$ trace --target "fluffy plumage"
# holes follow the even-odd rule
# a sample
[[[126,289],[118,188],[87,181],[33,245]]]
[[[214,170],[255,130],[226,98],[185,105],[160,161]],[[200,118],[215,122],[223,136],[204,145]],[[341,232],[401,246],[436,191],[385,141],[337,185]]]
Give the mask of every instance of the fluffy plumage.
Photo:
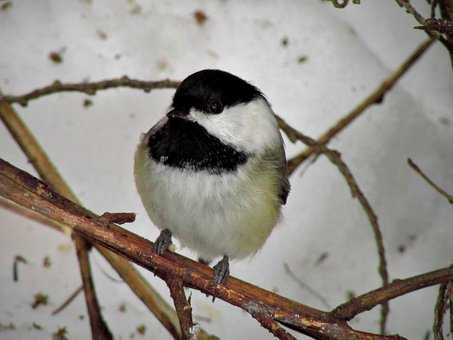
[[[234,258],[242,258],[254,254],[263,245],[279,218],[281,205],[286,203],[289,187],[286,172],[286,162],[283,144],[276,120],[269,104],[258,89],[239,78],[223,71],[213,70],[203,70],[190,76],[183,81],[175,93],[171,111],[146,134],[142,138],[135,155],[135,173],[136,185],[144,205],[153,223],[161,229],[169,229],[182,244],[194,250],[205,260],[224,255]]]

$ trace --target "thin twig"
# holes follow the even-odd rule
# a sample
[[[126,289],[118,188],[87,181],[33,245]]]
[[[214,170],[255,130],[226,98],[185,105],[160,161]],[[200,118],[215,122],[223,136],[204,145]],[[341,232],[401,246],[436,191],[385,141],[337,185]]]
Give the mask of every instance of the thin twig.
[[[88,252],[90,245],[88,241],[84,239],[79,235],[75,234],[74,237],[75,246],[82,280],[85,299],[89,317],[92,337],[93,340],[112,340],[113,336],[108,327],[102,315],[100,306],[97,298],[91,271],[91,266],[89,260],[89,252]]]
[[[453,58],[453,44],[449,39],[445,39],[442,35],[435,31],[429,29],[427,25],[426,20],[415,8],[411,3],[410,0],[395,0],[397,4],[401,7],[405,8],[406,12],[412,15],[419,24],[426,28],[425,33],[432,38],[439,40],[445,47]]]
[[[106,227],[98,221],[98,216],[65,198],[52,190],[44,183],[25,172],[0,159],[0,195],[25,207],[31,209],[68,226],[93,242],[100,243],[108,248],[153,272],[164,280],[170,276],[181,279],[185,286],[194,288],[204,293],[209,294],[241,308],[252,315],[264,313],[274,320],[302,333],[306,334],[317,339],[324,339],[353,338],[359,340],[389,339],[396,340],[402,337],[372,334],[354,330],[344,321],[334,318],[331,313],[327,313],[295,302],[278,295],[232,277],[225,284],[219,285],[213,284],[213,269],[167,250],[161,257],[155,252],[153,243],[114,224]],[[453,278],[453,269],[445,269],[442,277],[438,277],[437,281],[430,280],[431,284],[443,283]],[[409,291],[420,289],[418,285],[410,285]],[[377,296],[378,303],[384,302]],[[397,296],[397,292],[392,293]]]
[[[423,16],[419,13],[418,12],[409,0],[396,0],[396,1],[400,7],[404,7],[407,13],[411,14],[421,25],[424,25],[425,24],[425,20]]]
[[[51,315],[55,315],[57,314],[67,307],[83,290],[83,285],[80,285],[62,304],[51,313]]]
[[[447,287],[447,294],[449,302],[449,306],[450,322],[450,333],[453,337],[453,280],[451,281],[450,281]]]
[[[329,149],[324,145],[317,142],[313,139],[305,135],[288,125],[283,119],[278,117],[278,122],[280,127],[288,136],[290,138],[296,139],[313,148],[318,153],[322,153],[335,165],[342,175],[347,183],[350,189],[352,197],[358,199],[368,218],[372,227],[378,252],[379,262],[378,271],[381,277],[383,286],[386,286],[389,282],[389,278],[385,253],[385,250],[382,233],[379,225],[378,218],[367,198],[363,193],[354,177],[345,162],[343,161],[339,152]],[[386,322],[389,312],[389,308],[388,303],[384,302],[382,306],[380,324],[381,333],[384,334]]]
[[[180,335],[179,323],[176,313],[171,307],[160,295],[130,263],[114,253],[103,247],[96,245],[95,247],[117,272],[120,276],[128,285],[134,293],[148,308],[175,339],[179,339]],[[0,117],[16,141],[30,160],[37,171],[53,188],[57,188],[74,202],[78,202],[77,198],[70,189],[52,163],[31,132],[17,114],[10,104],[0,100]],[[59,228],[68,235],[72,233],[71,229],[60,223]]]
[[[427,287],[448,282],[453,279],[453,268],[449,267],[405,279],[396,279],[388,285],[356,297],[335,308],[331,313],[334,317],[346,320],[350,320],[351,319],[360,313],[370,310],[379,304],[393,299],[411,292]]]
[[[381,103],[386,93],[390,91],[398,81],[416,62],[432,44],[436,39],[430,38],[418,46],[404,62],[369,95],[363,100],[351,111],[342,118],[317,139],[317,143],[326,145],[336,136],[352,123],[356,119],[362,115],[370,106]],[[288,170],[291,173],[307,159],[312,155],[319,152],[319,148],[314,147],[310,147],[288,161]]]
[[[313,288],[311,287],[300,279],[291,269],[288,264],[289,263],[284,263],[284,269],[287,275],[293,279],[302,289],[306,290],[311,294],[317,298],[325,307],[329,309],[331,308],[327,301],[325,297],[324,297]]]
[[[125,87],[143,90],[143,91],[148,92],[155,89],[170,89],[175,88],[179,85],[179,81],[176,81],[167,79],[156,81],[147,81],[132,79],[126,76],[122,77],[94,82],[76,83],[63,83],[59,81],[56,81],[50,85],[37,89],[23,95],[8,95],[0,96],[0,101],[5,101],[11,104],[13,103],[17,103],[23,106],[27,105],[29,101],[35,99],[52,94],[64,92],[77,92],[84,93],[88,95],[95,95],[97,91],[121,87]]]
[[[192,333],[193,325],[194,327],[192,316],[192,308],[189,301],[187,299],[184,290],[183,282],[181,279],[172,277],[170,276],[166,281],[167,285],[169,288],[171,296],[174,302],[175,308],[178,315],[180,325],[182,333],[182,340],[187,340],[191,339],[193,335]]]
[[[409,166],[421,176],[432,188],[447,199],[450,204],[453,204],[453,196],[448,193],[436,184],[420,169],[418,165],[413,162],[409,157],[407,160]]]
[[[434,319],[433,326],[432,331],[433,329],[434,340],[444,340],[442,328],[443,324],[444,315],[446,311],[446,303],[448,298],[446,294],[447,288],[447,283],[443,283],[445,284],[440,285],[437,299],[434,311]]]
[[[27,262],[24,257],[20,255],[16,255],[14,258],[13,265],[13,281],[16,282],[19,280],[18,271],[18,264],[21,263],[26,264]]]

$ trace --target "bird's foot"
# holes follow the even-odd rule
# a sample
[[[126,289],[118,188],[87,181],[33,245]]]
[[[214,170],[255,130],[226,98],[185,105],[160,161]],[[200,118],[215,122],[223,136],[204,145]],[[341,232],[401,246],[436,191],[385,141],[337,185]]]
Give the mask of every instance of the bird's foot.
[[[162,255],[169,247],[171,245],[172,241],[171,242],[172,235],[171,231],[167,229],[163,229],[160,234],[156,240],[154,244],[154,249],[158,255]]]
[[[224,284],[229,275],[229,261],[228,256],[224,255],[222,259],[213,267],[214,271],[214,277],[213,282],[216,284]]]

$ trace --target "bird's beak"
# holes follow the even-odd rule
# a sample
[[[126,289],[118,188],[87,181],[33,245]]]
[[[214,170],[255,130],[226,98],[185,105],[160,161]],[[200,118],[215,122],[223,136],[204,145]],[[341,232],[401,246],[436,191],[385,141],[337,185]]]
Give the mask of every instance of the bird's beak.
[[[173,109],[167,113],[167,117],[172,118],[183,118],[189,114],[188,112],[181,110]]]

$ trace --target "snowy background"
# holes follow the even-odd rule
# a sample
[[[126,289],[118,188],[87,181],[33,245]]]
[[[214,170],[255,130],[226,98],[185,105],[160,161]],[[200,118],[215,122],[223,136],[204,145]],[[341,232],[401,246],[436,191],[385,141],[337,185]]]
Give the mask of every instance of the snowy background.
[[[221,68],[243,77],[262,89],[277,112],[297,128],[314,137],[318,136],[367,95],[427,37],[411,28],[417,23],[392,1],[368,1],[340,10],[320,0],[290,1],[110,1],[16,0],[8,10],[0,12],[0,89],[6,93],[20,94],[56,80],[76,82],[123,76],[154,80],[165,78],[180,79],[201,68]],[[391,279],[409,276],[447,266],[453,262],[453,208],[406,165],[406,158],[411,157],[441,186],[453,192],[453,81],[448,55],[442,45],[436,43],[385,99],[383,104],[372,108],[336,139],[330,146],[340,150],[380,218],[388,259]],[[311,306],[326,309],[324,304],[285,273],[285,262],[307,284],[322,294],[331,308],[346,300],[348,292],[361,293],[380,286],[376,248],[369,223],[358,202],[353,200],[343,179],[329,162],[322,158],[313,165],[300,169],[291,177],[292,189],[282,223],[273,233],[263,249],[253,259],[232,264],[233,275]],[[27,108],[16,108],[83,203],[95,212],[137,211],[137,221],[126,228],[153,240],[159,233],[148,220],[134,187],[132,172],[133,155],[139,136],[164,114],[171,100],[173,90],[159,90],[146,95],[139,90],[106,90],[91,98],[93,106],[84,107],[85,94],[57,94],[31,102]],[[82,295],[56,317],[49,314],[81,284],[72,242],[61,234],[4,210],[0,211],[0,321],[3,326],[14,322],[15,330],[0,329],[0,339],[48,339],[58,328],[66,325],[69,339],[86,339],[91,334]],[[98,254],[92,254],[94,277],[105,318],[117,339],[138,338],[168,339],[168,334]],[[192,292],[194,318],[207,330],[223,339],[271,338],[270,334],[242,311],[217,299],[214,304],[202,294]],[[392,301],[389,329],[411,339],[422,339],[431,326],[437,288],[430,288]],[[30,172],[35,173],[4,127],[0,124],[0,157]],[[357,317],[351,324],[356,329],[378,331],[379,308]],[[19,281],[13,283],[11,269],[15,255],[22,255],[29,263],[19,266]],[[49,304],[33,310],[30,305],[38,291],[49,295]],[[152,284],[168,299],[168,290],[159,279],[143,271]],[[208,17],[203,25],[198,25],[192,13],[201,9]],[[51,51],[61,52],[63,62],[55,65],[48,56]],[[303,147],[287,142],[288,155],[293,155]],[[412,1],[419,10],[429,13],[424,0]],[[45,255],[51,259],[51,266],[45,269],[42,264]],[[146,326],[145,336],[138,334],[136,328],[142,324]],[[42,330],[33,329],[32,323],[42,325]],[[187,250],[180,250],[183,254],[194,256]]]

